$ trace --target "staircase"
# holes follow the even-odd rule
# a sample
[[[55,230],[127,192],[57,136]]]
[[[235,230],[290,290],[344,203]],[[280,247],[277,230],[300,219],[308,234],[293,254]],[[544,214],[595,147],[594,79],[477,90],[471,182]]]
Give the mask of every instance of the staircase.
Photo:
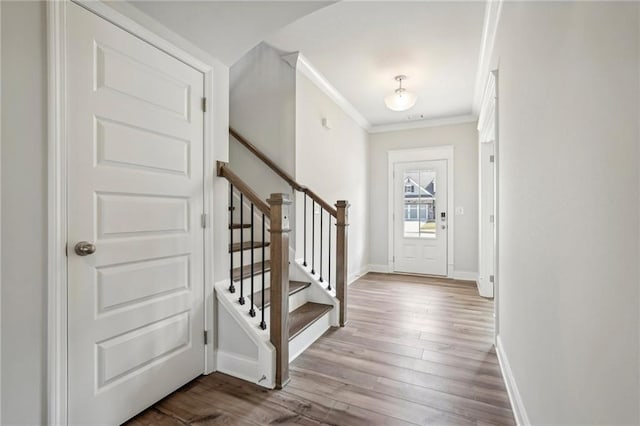
[[[306,187],[302,186],[242,136],[230,128],[230,134],[241,144],[291,186],[293,194],[273,193],[268,200],[262,200],[226,163],[218,162],[217,175],[229,182],[229,282],[216,284],[218,320],[218,370],[259,384],[268,388],[282,388],[289,381],[289,363],[332,326],[344,326],[346,320],[347,234],[348,202],[339,200],[333,207]],[[304,240],[301,248],[290,247],[289,232],[297,225],[291,222],[292,204],[295,199],[303,215],[297,221]]]

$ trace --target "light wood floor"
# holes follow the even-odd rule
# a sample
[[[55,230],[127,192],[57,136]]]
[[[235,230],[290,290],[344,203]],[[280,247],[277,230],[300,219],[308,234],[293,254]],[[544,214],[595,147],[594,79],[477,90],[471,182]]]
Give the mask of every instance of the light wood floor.
[[[473,283],[442,279],[370,273],[349,287],[349,324],[344,328],[330,330],[291,364],[291,383],[282,391],[270,391],[220,373],[200,377],[133,419],[131,425],[192,425],[271,424],[394,425],[417,424],[468,425],[515,425],[492,342],[493,324],[492,301],[480,298]]]

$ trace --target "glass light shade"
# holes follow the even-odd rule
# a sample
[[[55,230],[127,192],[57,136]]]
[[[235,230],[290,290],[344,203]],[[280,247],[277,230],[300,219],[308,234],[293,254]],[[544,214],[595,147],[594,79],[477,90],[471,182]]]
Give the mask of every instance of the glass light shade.
[[[404,111],[412,108],[415,104],[417,100],[417,95],[413,93],[408,92],[404,89],[397,89],[393,94],[386,96],[384,100],[387,107],[394,111]]]

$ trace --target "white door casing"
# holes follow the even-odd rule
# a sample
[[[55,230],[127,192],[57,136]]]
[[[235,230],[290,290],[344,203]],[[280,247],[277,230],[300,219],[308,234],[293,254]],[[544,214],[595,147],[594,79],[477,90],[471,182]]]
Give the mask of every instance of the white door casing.
[[[204,371],[204,276],[204,234],[199,222],[203,209],[203,142],[204,116],[200,106],[204,93],[204,79],[202,73],[77,5],[71,3],[67,8],[67,75],[68,153],[67,157],[68,317],[68,423],[119,424]],[[96,252],[88,257],[74,254],[74,245],[81,241],[95,242]]]
[[[447,160],[431,160],[429,161],[395,163],[393,192],[394,208],[394,270],[400,272],[447,276],[448,210]],[[406,188],[411,188],[408,193]]]

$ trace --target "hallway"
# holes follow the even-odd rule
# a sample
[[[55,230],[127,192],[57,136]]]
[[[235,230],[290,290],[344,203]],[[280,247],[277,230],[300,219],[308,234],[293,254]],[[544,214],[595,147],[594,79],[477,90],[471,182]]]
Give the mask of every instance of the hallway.
[[[475,283],[444,279],[371,273],[361,278],[349,287],[349,324],[341,329],[331,329],[291,364],[291,381],[283,391],[268,391],[256,385],[219,373],[200,377],[130,421],[130,425],[239,424],[311,424],[366,425],[392,424],[503,425],[515,424],[493,345],[493,302],[478,296]]]

